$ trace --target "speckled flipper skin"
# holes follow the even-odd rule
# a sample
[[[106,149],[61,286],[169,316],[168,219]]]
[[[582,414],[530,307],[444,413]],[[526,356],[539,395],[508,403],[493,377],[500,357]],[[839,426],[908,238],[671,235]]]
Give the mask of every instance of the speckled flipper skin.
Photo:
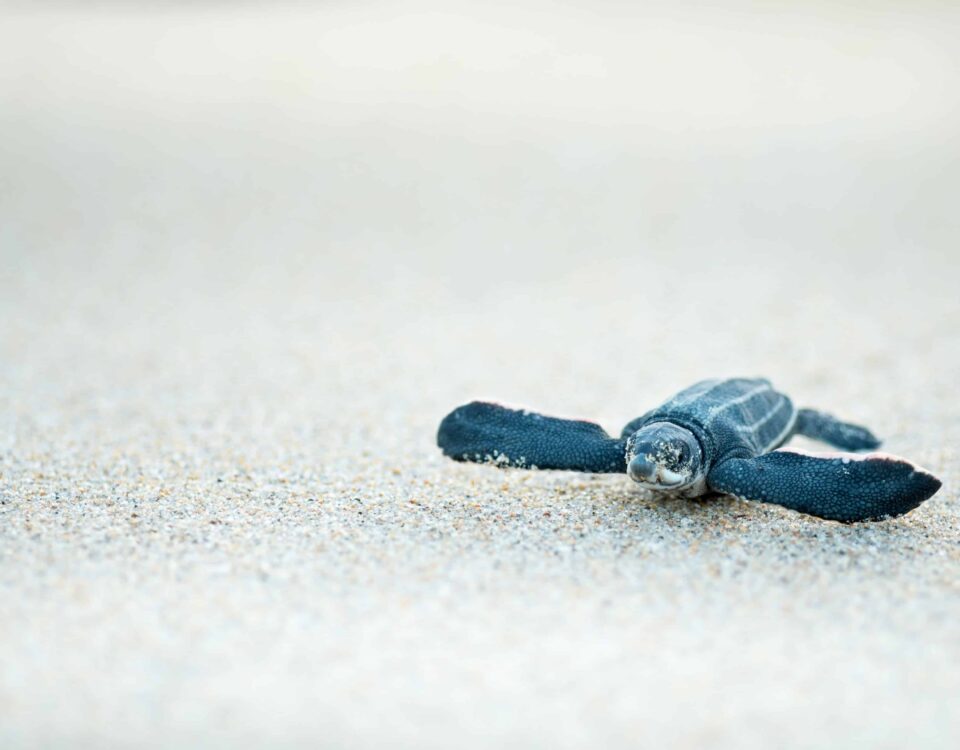
[[[842,449],[851,451],[872,450],[880,446],[880,441],[866,428],[856,425],[843,422],[830,415],[811,409],[799,409],[795,427],[795,434],[799,434],[809,438],[821,441]]]
[[[708,477],[708,484],[712,490],[744,499],[777,504],[784,507],[821,518],[849,523],[876,520],[903,515],[916,507],[937,492],[941,485],[937,478],[903,459],[883,454],[853,455],[808,453],[790,450],[779,450],[756,458],[730,459],[713,468]]]
[[[570,470],[597,473],[620,473],[626,470],[624,441],[611,438],[597,423],[549,417],[523,410],[510,409],[497,404],[476,401],[457,408],[443,419],[438,430],[437,441],[444,454],[456,460],[493,463],[506,467]]]

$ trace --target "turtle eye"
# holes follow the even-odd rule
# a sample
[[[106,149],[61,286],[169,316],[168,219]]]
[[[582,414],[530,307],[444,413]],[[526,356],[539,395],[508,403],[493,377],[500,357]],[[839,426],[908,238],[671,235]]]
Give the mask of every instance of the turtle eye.
[[[689,457],[689,451],[686,445],[680,445],[678,453],[678,458],[681,463],[683,463],[687,461]]]

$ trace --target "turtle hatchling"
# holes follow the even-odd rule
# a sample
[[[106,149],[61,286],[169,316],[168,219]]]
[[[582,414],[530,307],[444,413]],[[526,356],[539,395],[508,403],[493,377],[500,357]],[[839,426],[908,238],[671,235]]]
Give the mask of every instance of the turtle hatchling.
[[[597,423],[553,417],[478,401],[458,407],[442,420],[436,441],[444,454],[457,461],[488,462],[500,467],[564,470],[598,473],[625,473],[643,488],[663,496],[695,497],[720,494],[778,505],[813,516],[843,522],[878,520],[905,514],[936,493],[942,484],[935,476],[904,459],[878,452],[854,453],[876,449],[880,443],[869,430],[811,409],[797,409],[787,396],[775,390],[767,379],[711,379],[693,385],[625,426],[619,438],[610,437]],[[813,453],[781,447],[796,434],[830,444],[846,452]]]

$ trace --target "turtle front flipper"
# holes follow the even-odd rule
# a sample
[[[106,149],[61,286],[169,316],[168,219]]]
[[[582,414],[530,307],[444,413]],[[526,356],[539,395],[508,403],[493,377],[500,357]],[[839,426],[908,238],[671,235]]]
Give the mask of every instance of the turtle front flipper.
[[[880,446],[880,441],[866,428],[856,425],[843,422],[828,414],[811,409],[800,409],[797,414],[797,418],[793,433],[827,443],[841,449],[850,451],[875,449]]]
[[[942,484],[936,477],[904,459],[884,454],[807,453],[793,450],[780,450],[750,459],[727,459],[712,469],[708,476],[708,485],[712,490],[744,499],[776,504],[817,517],[849,523],[895,517],[911,511],[937,492]]]
[[[549,417],[524,410],[514,410],[493,403],[473,402],[457,408],[443,419],[438,430],[437,443],[445,455],[458,461],[487,462],[503,467],[569,470],[598,473],[617,473],[626,471],[624,441],[611,438],[600,426],[592,422]]]

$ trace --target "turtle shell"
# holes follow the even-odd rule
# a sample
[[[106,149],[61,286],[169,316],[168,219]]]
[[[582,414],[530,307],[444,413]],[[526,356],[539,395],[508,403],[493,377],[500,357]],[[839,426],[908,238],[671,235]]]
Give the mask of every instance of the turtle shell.
[[[634,429],[658,421],[667,421],[689,428],[701,441],[707,462],[712,463],[731,457],[753,457],[772,451],[784,443],[791,435],[797,419],[797,411],[789,398],[775,390],[767,379],[707,379],[682,391],[637,421]]]

